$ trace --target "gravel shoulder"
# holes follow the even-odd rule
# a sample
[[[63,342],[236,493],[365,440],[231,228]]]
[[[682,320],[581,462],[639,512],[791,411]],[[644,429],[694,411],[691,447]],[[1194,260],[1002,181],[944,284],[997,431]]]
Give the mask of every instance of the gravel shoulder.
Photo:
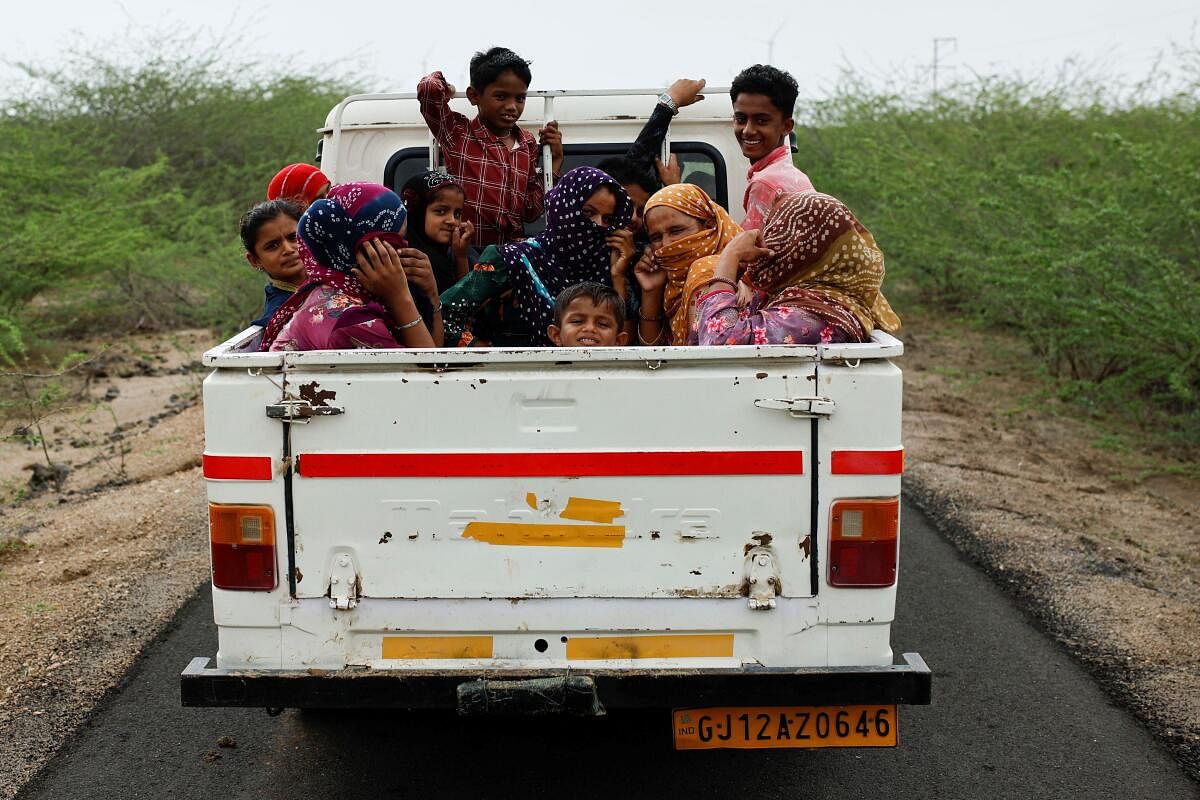
[[[1194,778],[1200,778],[1200,606],[1200,482],[1153,454],[1110,449],[1111,438],[1055,403],[1041,398],[1038,381],[1024,378],[1033,362],[1018,344],[949,323],[917,320],[905,334],[907,494],[935,520],[945,535],[1023,603],[1050,633],[1093,672],[1102,685],[1163,740]],[[203,446],[202,415],[195,399],[201,374],[191,365],[212,337],[202,332],[186,332],[169,340],[141,338],[111,348],[104,374],[89,382],[73,417],[58,415],[52,460],[73,461],[61,493],[51,486],[0,509],[0,724],[7,734],[0,750],[0,798],[10,798],[48,760],[106,694],[117,689],[144,647],[158,635],[208,574],[204,483],[198,467]],[[0,480],[10,489],[23,487],[40,452],[10,441],[0,445]]]
[[[1189,465],[1120,444],[1126,438],[1080,418],[1077,409],[1044,397],[1044,385],[1028,376],[1037,369],[1035,359],[1018,343],[945,322],[918,326],[906,334],[904,438],[908,457],[904,491],[955,545],[1015,596],[1053,636],[1087,667],[1110,694],[1129,709],[1167,745],[1192,778],[1200,780],[1200,613],[1200,484]]]

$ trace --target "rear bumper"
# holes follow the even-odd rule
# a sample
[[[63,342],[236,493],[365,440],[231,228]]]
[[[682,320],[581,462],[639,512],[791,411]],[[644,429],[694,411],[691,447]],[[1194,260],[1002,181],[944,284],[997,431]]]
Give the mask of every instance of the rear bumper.
[[[905,653],[903,664],[873,667],[795,668],[738,667],[734,668],[593,670],[389,671],[350,669],[338,671],[255,671],[209,668],[209,658],[194,658],[181,675],[181,705],[203,707],[456,709],[461,713],[603,713],[603,709],[720,706],[894,704],[925,705],[931,703],[931,672],[919,654]],[[488,698],[557,695],[548,708],[525,707],[521,702],[489,705]],[[547,685],[558,686],[557,693],[544,691]]]

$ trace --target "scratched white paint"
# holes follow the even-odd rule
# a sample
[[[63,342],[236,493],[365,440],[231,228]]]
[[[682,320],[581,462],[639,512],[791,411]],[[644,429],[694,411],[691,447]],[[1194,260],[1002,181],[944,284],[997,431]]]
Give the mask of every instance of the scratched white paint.
[[[892,449],[900,446],[901,375],[889,359],[902,355],[902,343],[881,333],[871,343],[809,347],[551,349],[254,353],[245,350],[257,331],[251,328],[204,355],[213,372],[204,384],[207,453],[270,456],[281,465],[284,453],[283,423],[267,418],[264,408],[304,383],[317,382],[346,413],[291,426],[291,452],[431,452],[797,450],[804,452],[804,476],[293,479],[298,584],[295,598],[288,593],[283,481],[279,469],[271,482],[208,481],[210,501],[272,504],[277,513],[279,586],[272,592],[214,591],[214,612],[220,635],[219,666],[261,669],[338,668],[349,664],[391,669],[466,669],[566,665],[563,637],[645,631],[735,634],[733,659],[604,663],[616,668],[749,663],[805,667],[891,664],[889,634],[896,589],[835,589],[827,585],[828,509],[835,498],[898,496],[900,476],[832,476],[828,464],[833,449]],[[461,537],[469,521],[583,523],[558,517],[570,497],[620,501],[624,513],[612,522],[627,529],[621,548],[506,546]],[[493,635],[495,659],[485,662],[383,661],[379,642],[388,635]],[[740,592],[747,544],[760,531],[769,532],[783,587],[774,610],[751,610]],[[379,180],[389,154],[426,137],[415,126],[375,126],[354,152],[368,173],[349,176]],[[325,597],[333,552],[353,552],[364,594],[353,610],[333,611]],[[819,453],[811,453],[811,423],[780,408],[756,408],[755,400],[819,396],[833,400],[834,413],[819,422]],[[642,121],[587,123],[587,113],[560,100],[555,112],[580,124],[573,141],[630,140]],[[711,143],[736,165],[727,142],[728,120],[695,117],[686,137]],[[810,531],[813,469],[819,476],[817,531]],[[742,170],[730,169],[730,195],[740,199]],[[366,107],[359,122],[388,120]],[[623,98],[610,102],[646,105],[646,98]],[[815,587],[810,553],[817,559]]]

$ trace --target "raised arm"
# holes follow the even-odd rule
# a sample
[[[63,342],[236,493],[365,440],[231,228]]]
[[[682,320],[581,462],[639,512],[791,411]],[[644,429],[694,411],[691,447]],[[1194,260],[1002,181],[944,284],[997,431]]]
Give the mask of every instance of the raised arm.
[[[436,71],[418,81],[417,92],[421,113],[431,131],[439,143],[444,147],[454,146],[465,134],[468,124],[467,117],[450,109],[449,102],[456,94],[455,88],[446,81],[441,71]]]
[[[660,157],[663,142],[668,131],[672,119],[678,109],[705,99],[701,93],[705,85],[705,80],[679,79],[670,86],[666,93],[677,108],[672,109],[670,105],[661,101],[657,104],[645,126],[625,155],[647,171],[653,171],[656,159]]]

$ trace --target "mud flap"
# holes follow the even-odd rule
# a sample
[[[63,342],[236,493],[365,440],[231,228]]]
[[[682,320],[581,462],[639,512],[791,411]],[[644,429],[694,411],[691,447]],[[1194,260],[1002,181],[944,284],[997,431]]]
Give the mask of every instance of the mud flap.
[[[606,713],[597,693],[594,679],[590,676],[566,675],[562,676],[521,680],[481,679],[462,683],[457,686],[457,712],[462,716],[510,715],[515,716],[563,715],[570,716],[600,716]]]

